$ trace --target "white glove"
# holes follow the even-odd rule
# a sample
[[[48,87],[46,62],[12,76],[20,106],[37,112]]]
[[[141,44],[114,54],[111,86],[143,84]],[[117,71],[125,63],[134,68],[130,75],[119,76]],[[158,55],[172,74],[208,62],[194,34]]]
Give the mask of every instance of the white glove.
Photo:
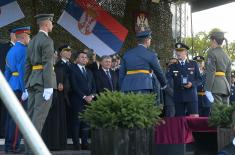
[[[235,147],[235,136],[233,140],[233,144]]]
[[[205,91],[205,94],[209,101],[212,103],[214,102],[214,97],[213,97],[211,92],[209,91]]]
[[[53,93],[53,88],[44,88],[43,97],[46,101],[48,101]]]
[[[21,97],[22,101],[23,101],[27,100],[28,96],[28,93],[26,88],[24,92],[23,92]]]

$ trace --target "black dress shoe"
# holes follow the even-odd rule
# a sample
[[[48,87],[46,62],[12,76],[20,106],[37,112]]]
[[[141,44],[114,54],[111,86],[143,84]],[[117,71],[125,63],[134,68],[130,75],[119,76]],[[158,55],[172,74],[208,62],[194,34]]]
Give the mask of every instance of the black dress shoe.
[[[82,145],[81,149],[84,150],[91,150],[89,148],[89,144],[82,144]]]

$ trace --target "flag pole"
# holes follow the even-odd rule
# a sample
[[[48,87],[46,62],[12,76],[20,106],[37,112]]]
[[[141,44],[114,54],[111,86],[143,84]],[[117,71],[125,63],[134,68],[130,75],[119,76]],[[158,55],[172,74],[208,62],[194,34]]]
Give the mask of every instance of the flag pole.
[[[20,130],[23,135],[25,140],[32,150],[34,154],[39,155],[51,155],[51,154],[48,149],[44,143],[42,139],[33,125],[30,120],[28,116],[21,105],[17,98],[8,84],[3,75],[0,69],[0,81],[1,79],[0,86],[0,97],[5,105],[5,106],[12,117],[18,126]]]

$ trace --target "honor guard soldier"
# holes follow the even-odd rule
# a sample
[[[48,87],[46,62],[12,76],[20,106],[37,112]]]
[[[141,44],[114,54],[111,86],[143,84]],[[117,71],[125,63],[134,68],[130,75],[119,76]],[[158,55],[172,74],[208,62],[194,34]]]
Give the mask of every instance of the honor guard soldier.
[[[231,61],[229,57],[224,51],[221,46],[224,40],[226,40],[224,37],[224,33],[222,32],[214,32],[210,35],[211,47],[209,51],[208,51],[206,63],[206,74],[207,78],[206,79],[205,92],[211,102],[213,102],[221,104],[229,104],[229,100],[231,81]]]
[[[153,90],[153,86],[152,79],[150,75],[150,71],[153,70],[153,72],[157,77],[162,87],[166,87],[166,80],[158,60],[156,54],[148,50],[149,45],[150,47],[151,41],[151,31],[144,31],[137,33],[136,37],[137,37],[138,46],[130,50],[125,53],[121,62],[121,64],[119,72],[120,85],[121,91],[126,92],[138,92],[147,93],[152,91]]]
[[[208,117],[210,113],[211,104],[212,104],[205,95],[205,90],[204,88],[206,79],[205,68],[205,64],[204,60],[205,60],[203,56],[197,56],[192,59],[198,63],[198,64],[201,77],[201,81],[199,83],[197,87],[198,95],[198,106],[199,116]]]
[[[55,73],[53,69],[54,55],[54,45],[53,40],[49,37],[48,33],[52,31],[53,25],[52,23],[54,14],[40,14],[35,16],[37,20],[37,24],[39,24],[39,31],[33,38],[29,43],[27,52],[25,68],[25,80],[26,86],[28,90],[29,95],[28,104],[28,114],[31,120],[40,135],[46,119],[50,108],[51,107],[53,90],[57,88],[56,78]],[[33,154],[29,148],[28,145],[25,145],[25,154],[29,155]]]
[[[19,101],[23,100],[23,101],[27,99],[28,95],[27,91],[25,90],[24,75],[24,69],[26,54],[26,49],[28,44],[30,40],[30,27],[19,27],[12,30],[15,34],[16,38],[16,42],[14,46],[10,49],[6,57],[5,76],[6,79],[17,97]],[[7,113],[6,122],[6,126],[5,147],[5,153],[14,152],[16,153],[20,151],[20,139],[18,127],[16,125],[14,121],[9,114],[10,113]]]
[[[187,59],[187,50],[189,50],[188,46],[182,43],[176,43],[175,46],[176,54],[178,59],[178,63],[170,65],[169,68],[167,75],[168,80],[169,79],[173,79],[174,91],[174,96],[175,108],[176,116],[185,116],[187,111],[187,114],[194,116],[198,116],[198,107],[197,86],[198,82],[200,79],[200,74],[198,66],[196,62]]]
[[[235,72],[232,72],[231,75],[231,87],[230,100],[230,104],[234,104],[235,102]]]

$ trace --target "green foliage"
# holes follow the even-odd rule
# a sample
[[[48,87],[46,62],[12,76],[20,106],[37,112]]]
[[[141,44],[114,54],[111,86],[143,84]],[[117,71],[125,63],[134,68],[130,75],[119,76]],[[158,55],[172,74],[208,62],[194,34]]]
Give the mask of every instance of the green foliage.
[[[205,32],[201,32],[197,33],[194,37],[192,41],[192,38],[187,38],[185,39],[187,46],[188,44],[191,48],[193,44],[193,52],[192,49],[189,51],[192,56],[201,55],[201,56],[205,56],[206,54],[207,49],[210,47],[210,40],[208,38],[208,34]]]
[[[95,128],[114,128],[112,129],[121,128],[146,128],[151,127],[158,123],[161,119],[159,116],[161,112],[161,109],[155,105],[155,95],[151,94],[141,94],[127,93],[127,94],[120,92],[112,92],[109,91],[102,93],[98,96],[96,101],[93,101],[81,115],[81,118]]]
[[[209,125],[215,127],[223,127],[227,128],[231,127],[233,121],[232,119],[232,115],[235,110],[235,105],[230,106],[223,104],[214,104],[212,108],[212,112],[210,117],[209,118]]]

